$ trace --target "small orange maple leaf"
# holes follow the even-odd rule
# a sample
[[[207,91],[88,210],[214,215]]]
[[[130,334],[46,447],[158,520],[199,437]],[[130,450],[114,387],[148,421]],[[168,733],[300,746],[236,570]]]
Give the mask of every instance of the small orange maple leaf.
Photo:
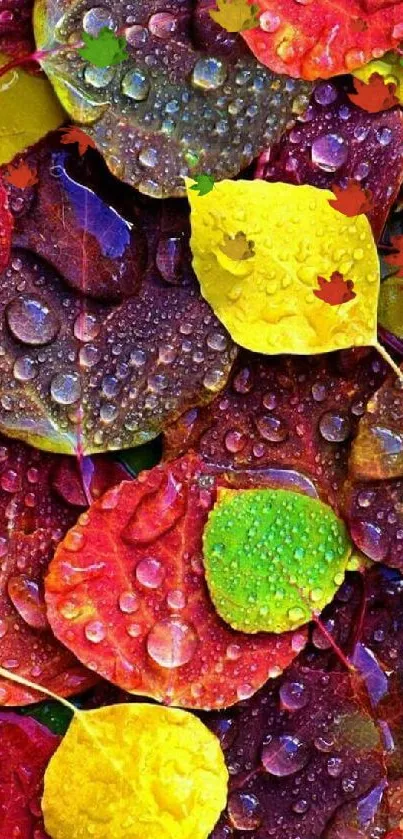
[[[354,80],[355,93],[348,95],[350,100],[356,105],[362,109],[370,113],[376,113],[382,111],[387,110],[399,105],[399,99],[395,96],[396,88],[396,84],[392,83],[386,83],[384,78],[378,73],[373,73],[367,84],[356,77]]]
[[[82,157],[89,148],[96,148],[96,145],[93,139],[77,126],[71,126],[69,127],[60,129],[62,133],[61,140],[61,144],[71,144],[78,143],[78,147],[79,155]]]
[[[348,302],[357,296],[353,290],[354,284],[352,280],[345,280],[342,274],[338,272],[333,272],[329,281],[322,276],[318,276],[319,289],[313,291],[314,295],[321,300],[333,306],[342,304]]]
[[[37,172],[36,168],[31,169],[29,165],[24,161],[22,160],[17,164],[8,168],[4,176],[6,182],[20,189],[25,189],[35,185],[38,181]]]
[[[329,204],[335,209],[346,216],[351,217],[361,214],[370,212],[373,206],[373,196],[371,191],[362,187],[356,180],[350,179],[345,188],[340,187],[336,185],[332,185],[332,190],[335,196],[335,200],[329,200]]]
[[[391,245],[393,249],[397,251],[396,253],[391,253],[384,256],[384,261],[389,265],[397,268],[395,276],[403,278],[403,235],[399,235],[391,237]]]

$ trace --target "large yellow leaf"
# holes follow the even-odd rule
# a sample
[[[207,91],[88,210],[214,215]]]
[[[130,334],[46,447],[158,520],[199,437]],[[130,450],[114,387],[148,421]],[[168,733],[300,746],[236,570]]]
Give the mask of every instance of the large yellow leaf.
[[[193,266],[200,283],[202,293],[235,341],[251,350],[269,354],[287,353],[304,354],[318,353],[354,346],[376,344],[377,308],[380,277],[376,247],[366,215],[347,217],[331,206],[328,199],[334,200],[333,193],[310,186],[298,186],[260,181],[223,181],[215,184],[214,189],[201,197],[187,185],[191,210]],[[335,293],[343,302],[334,304]]]
[[[82,839],[87,836],[101,839],[207,839],[226,803],[228,774],[219,742],[197,717],[182,710],[146,704],[122,704],[84,712],[77,712],[61,744],[49,763],[45,776],[45,785],[42,805],[46,830],[53,839]]]
[[[50,83],[45,77],[31,75],[21,68],[15,68],[0,78],[0,165],[8,163],[19,153],[62,124],[66,116],[57,99]],[[0,67],[10,60],[0,53]]]

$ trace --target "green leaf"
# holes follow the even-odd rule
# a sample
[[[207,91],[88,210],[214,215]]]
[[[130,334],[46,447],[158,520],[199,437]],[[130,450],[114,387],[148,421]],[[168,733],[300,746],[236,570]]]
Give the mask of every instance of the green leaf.
[[[66,707],[55,701],[46,701],[40,703],[35,706],[28,706],[19,712],[24,716],[28,716],[33,718],[44,725],[54,733],[64,735],[67,730],[72,718],[72,712]]]
[[[119,64],[128,58],[127,49],[127,43],[125,38],[117,36],[113,31],[107,27],[103,27],[97,35],[93,36],[84,32],[80,36],[86,45],[78,50],[79,55],[92,64],[98,67],[106,67]]]
[[[208,194],[213,188],[215,183],[215,178],[211,175],[205,174],[201,174],[196,176],[194,185],[189,188],[192,190],[197,191],[200,196]]]

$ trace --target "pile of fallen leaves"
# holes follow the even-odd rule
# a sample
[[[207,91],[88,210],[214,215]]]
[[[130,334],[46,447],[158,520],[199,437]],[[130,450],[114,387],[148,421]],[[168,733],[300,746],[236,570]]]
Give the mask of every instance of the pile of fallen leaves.
[[[391,0],[253,0],[134,0],[129,10],[117,0],[98,5],[66,0],[0,0],[0,790],[0,839],[140,839],[145,831],[154,839],[397,839],[403,836],[403,206],[402,3]]]

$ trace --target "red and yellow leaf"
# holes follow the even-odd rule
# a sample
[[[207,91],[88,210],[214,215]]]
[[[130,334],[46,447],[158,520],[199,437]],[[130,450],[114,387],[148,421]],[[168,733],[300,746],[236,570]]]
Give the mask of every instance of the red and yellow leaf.
[[[399,100],[395,94],[397,89],[395,83],[386,83],[382,75],[375,73],[370,77],[368,83],[357,78],[354,79],[355,93],[349,94],[349,98],[356,105],[367,112],[372,113],[388,110],[399,105]]]

